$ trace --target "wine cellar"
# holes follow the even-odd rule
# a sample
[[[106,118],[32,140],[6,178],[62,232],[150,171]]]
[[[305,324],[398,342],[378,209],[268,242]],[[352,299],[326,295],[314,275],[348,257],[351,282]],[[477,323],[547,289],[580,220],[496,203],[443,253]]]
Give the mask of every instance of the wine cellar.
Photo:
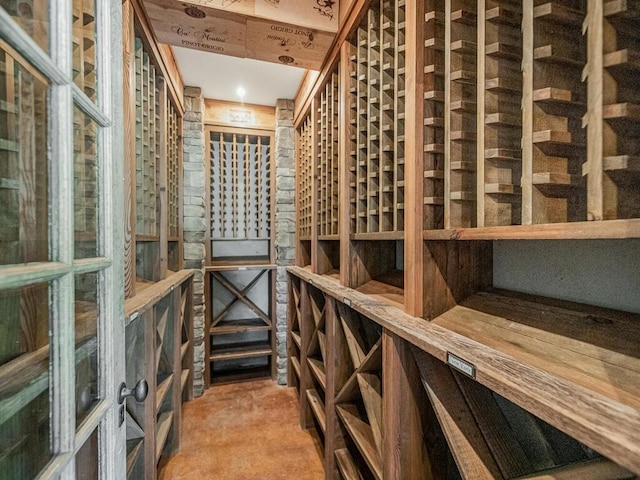
[[[277,478],[303,480],[640,480],[640,122],[640,0],[182,0],[5,0],[0,11],[0,479],[125,479]]]
[[[634,378],[638,375],[638,314],[500,288],[493,272],[502,247],[495,241],[565,243],[637,238],[640,233],[640,178],[635,167],[637,125],[634,120],[637,98],[633,51],[640,18],[636,4],[622,1],[580,1],[440,0],[392,1],[355,2],[319,77],[296,98],[298,249],[295,267],[289,267],[289,382],[298,392],[301,427],[316,430],[322,445],[326,479],[377,478],[635,478],[640,470],[637,436],[640,412]],[[329,228],[334,198],[338,198],[337,229]],[[337,119],[328,99],[338,96]]]

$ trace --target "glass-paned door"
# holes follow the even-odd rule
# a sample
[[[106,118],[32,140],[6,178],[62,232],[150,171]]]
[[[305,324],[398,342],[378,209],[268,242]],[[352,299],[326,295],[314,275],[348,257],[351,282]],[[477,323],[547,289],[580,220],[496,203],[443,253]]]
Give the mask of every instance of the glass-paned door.
[[[0,0],[0,479],[62,478],[67,479],[125,478],[125,439],[116,390],[124,376],[122,193],[121,114],[121,3],[104,0]]]

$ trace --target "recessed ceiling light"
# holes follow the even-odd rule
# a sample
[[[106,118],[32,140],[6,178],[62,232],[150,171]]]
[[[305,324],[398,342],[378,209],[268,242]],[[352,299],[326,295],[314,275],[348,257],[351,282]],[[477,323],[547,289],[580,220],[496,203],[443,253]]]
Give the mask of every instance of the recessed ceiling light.
[[[236,91],[237,95],[242,99],[243,99],[246,93],[245,89],[241,86],[239,86]]]

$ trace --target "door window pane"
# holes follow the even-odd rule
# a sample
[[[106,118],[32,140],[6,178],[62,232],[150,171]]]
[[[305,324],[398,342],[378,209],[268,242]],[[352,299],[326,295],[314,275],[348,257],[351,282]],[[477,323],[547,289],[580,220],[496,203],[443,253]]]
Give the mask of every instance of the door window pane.
[[[27,67],[0,46],[0,265],[48,260],[48,227],[47,128],[47,85],[39,75]]]
[[[98,390],[98,339],[97,335],[98,317],[98,289],[99,281],[97,272],[77,276],[75,280],[75,327],[76,349],[76,426],[80,426],[82,422],[88,415],[99,399]]]
[[[22,28],[25,32],[32,37],[35,41],[45,52],[48,51],[48,4],[47,0],[0,0],[0,6],[6,10]]]
[[[73,73],[74,81],[78,86],[91,100],[96,101],[96,70],[95,59],[96,37],[95,4],[94,0],[73,0]]]
[[[98,256],[97,240],[98,208],[98,180],[97,157],[97,143],[98,125],[79,109],[75,106],[74,111],[74,211],[75,233],[75,250],[74,255],[76,259]]]
[[[32,478],[44,467],[51,457],[49,440],[50,436],[49,411],[49,319],[48,284],[38,284],[19,289],[9,290],[0,293],[0,478],[5,479]]]
[[[99,439],[97,427],[81,448],[76,456],[76,476],[77,480],[94,480],[98,479],[99,472],[98,461],[98,443]]]

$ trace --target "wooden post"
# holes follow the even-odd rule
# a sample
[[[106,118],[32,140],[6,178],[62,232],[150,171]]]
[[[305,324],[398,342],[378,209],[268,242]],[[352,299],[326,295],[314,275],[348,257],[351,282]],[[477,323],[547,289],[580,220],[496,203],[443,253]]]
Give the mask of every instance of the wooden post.
[[[133,9],[130,0],[125,0],[122,5],[123,17],[123,53],[124,57],[123,70],[123,84],[124,88],[123,101],[124,135],[124,177],[125,209],[124,214],[125,228],[125,254],[125,298],[132,298],[135,294],[136,269],[135,264],[135,221],[136,217],[135,186],[136,153],[135,128],[136,115],[135,108],[135,47],[134,40],[135,36],[134,27]]]
[[[405,310],[408,314],[421,317],[423,313],[423,256],[424,204],[423,200],[424,174],[423,154],[424,136],[423,120],[424,116],[424,30],[423,26],[425,13],[423,0],[407,0],[406,5],[406,37],[414,41],[408,41],[406,47],[406,71],[405,132],[411,132],[405,139],[405,207],[405,223],[404,227],[405,255],[404,261],[405,277]]]
[[[388,480],[413,480],[434,478],[429,463],[428,455],[423,439],[424,434],[422,420],[427,400],[420,384],[419,375],[413,359],[409,343],[385,329],[383,333],[383,388],[383,479]]]
[[[351,245],[350,239],[351,229],[351,211],[347,208],[351,206],[350,191],[350,180],[352,175],[350,171],[350,146],[349,129],[350,95],[350,46],[348,42],[344,42],[341,47],[340,58],[339,131],[340,144],[339,163],[340,174],[339,197],[339,224],[340,246],[340,283],[347,286],[349,282],[349,261]],[[352,212],[357,215],[356,211]]]

